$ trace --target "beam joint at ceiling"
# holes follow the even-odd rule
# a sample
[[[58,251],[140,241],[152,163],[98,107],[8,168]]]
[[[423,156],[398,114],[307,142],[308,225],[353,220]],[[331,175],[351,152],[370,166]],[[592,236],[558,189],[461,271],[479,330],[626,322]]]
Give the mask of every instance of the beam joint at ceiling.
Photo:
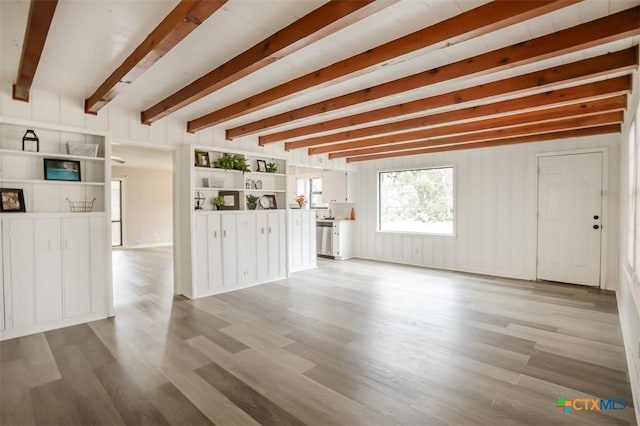
[[[30,95],[30,91],[46,41],[51,24],[58,2],[57,0],[31,0],[28,18],[17,77],[12,90],[12,96],[14,100],[29,102]]]
[[[447,43],[456,44],[536,17],[578,2],[573,0],[563,1],[543,1],[494,1],[400,38],[367,50],[359,54],[292,80],[188,122],[188,132],[195,132],[268,107],[317,89],[330,86],[381,68],[400,57],[409,57],[428,47],[434,48],[445,47]],[[229,134],[228,138],[242,136]]]
[[[571,84],[603,76],[631,72],[638,67],[638,52],[633,48],[551,68],[474,87],[375,110],[351,116],[328,121],[306,127],[315,129],[341,127],[349,124],[354,125],[396,117],[413,113],[424,112],[451,105],[461,106],[467,102],[490,99],[500,96],[521,94],[563,84]],[[631,82],[629,75],[615,79],[611,79],[604,83],[600,82],[595,85],[582,85],[574,89],[566,88],[547,93],[563,93],[575,98],[595,96],[603,94],[630,90]],[[285,149],[288,150],[326,144],[337,140],[330,134],[285,143]],[[346,139],[353,139],[361,130],[342,132]],[[424,120],[431,120],[427,115]]]
[[[573,130],[622,123],[624,112],[614,110],[588,116],[569,117],[549,122],[532,122],[509,128],[503,128],[493,129],[471,133],[417,140],[412,142],[367,148],[330,154],[330,159],[395,152],[408,152],[418,149],[422,149],[448,145],[454,145],[502,139],[512,137],[516,137],[549,133],[567,130]]]
[[[633,37],[640,34],[638,19],[640,15],[640,6],[553,33],[442,66],[382,84],[322,101],[249,123],[227,131],[227,138],[230,138],[265,132],[274,128],[314,116],[321,116],[327,113],[400,94],[459,79],[481,76],[500,71],[575,52],[602,44]],[[206,120],[197,119],[188,123],[206,124]]]
[[[181,1],[124,61],[98,88],[94,93],[85,100],[84,110],[88,114],[96,114],[113,99],[167,53],[177,45],[202,23],[224,5],[228,0],[181,0]]]
[[[393,4],[399,0],[384,1],[364,0],[335,0],[327,3],[267,38],[162,100],[141,113],[142,124],[150,124],[218,90],[295,52]]]
[[[346,158],[347,163],[377,160],[382,159],[399,157],[431,154],[441,152],[464,150],[495,147],[525,143],[532,143],[548,141],[555,141],[564,139],[599,135],[617,133],[621,132],[622,125],[618,123],[577,129],[565,130],[554,132],[494,140],[441,146],[419,149],[411,151],[393,152],[371,155],[351,157]]]

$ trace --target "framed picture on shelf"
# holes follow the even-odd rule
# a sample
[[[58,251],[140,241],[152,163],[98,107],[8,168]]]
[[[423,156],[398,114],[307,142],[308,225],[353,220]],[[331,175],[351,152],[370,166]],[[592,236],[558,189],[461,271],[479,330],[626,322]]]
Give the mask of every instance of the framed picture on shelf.
[[[44,160],[44,180],[71,181],[81,181],[81,172],[80,161],[72,160],[65,160],[46,158]]]
[[[257,171],[260,172],[265,172],[267,171],[266,162],[265,160],[256,160],[257,162]]]
[[[195,155],[196,165],[198,167],[210,167],[209,153],[205,151],[195,151]]]
[[[16,189],[0,188],[0,197],[1,201],[0,206],[0,212],[26,212],[24,198],[24,194],[22,189]]]
[[[263,195],[260,200],[260,206],[264,209],[277,209],[276,195]]]
[[[239,197],[239,191],[219,191],[218,196],[224,200],[224,205],[218,206],[218,210],[240,210]]]

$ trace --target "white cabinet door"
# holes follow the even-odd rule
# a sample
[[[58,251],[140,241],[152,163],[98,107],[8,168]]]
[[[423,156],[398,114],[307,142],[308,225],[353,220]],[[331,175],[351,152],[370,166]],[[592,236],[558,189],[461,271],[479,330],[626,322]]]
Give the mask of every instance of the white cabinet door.
[[[5,289],[10,294],[9,307],[7,314],[8,322],[6,326],[16,328],[35,324],[35,287],[33,238],[34,232],[33,221],[29,219],[12,219],[4,220],[4,236],[8,249],[7,257],[4,263],[7,268],[5,272]]]
[[[290,219],[289,226],[290,230],[289,234],[290,242],[289,248],[290,252],[289,254],[290,262],[290,270],[296,270],[302,266],[302,216],[303,210],[292,210],[290,213]]]
[[[222,252],[222,237],[220,216],[216,215],[207,215],[208,233],[208,243],[207,247],[208,253],[208,287],[209,293],[224,288],[223,277]]]
[[[195,215],[195,228],[194,241],[195,251],[194,256],[195,266],[194,270],[195,292],[196,297],[209,293],[209,277],[208,254],[208,218],[204,215]]]
[[[107,295],[107,287],[106,283],[110,273],[107,269],[108,260],[105,254],[108,249],[106,237],[106,225],[103,217],[92,217],[90,220],[90,230],[91,282],[91,299],[92,297],[91,310],[94,313],[101,313],[106,314],[108,310]]]
[[[62,292],[61,252],[61,230],[59,218],[36,218],[34,222],[34,257],[36,322],[40,323],[63,319]]]
[[[241,285],[247,285],[255,282],[257,273],[256,262],[256,215],[252,213],[239,215],[238,220],[238,274],[238,280]]]
[[[284,232],[285,212],[269,212],[267,215],[268,245],[269,279],[275,279],[286,275],[286,248]]]
[[[323,200],[325,203],[340,202],[348,202],[347,195],[347,177],[346,172],[340,171],[323,171],[323,188],[322,186],[323,193]]]
[[[239,254],[237,248],[237,219],[236,215],[221,215],[222,243],[222,262],[223,284],[225,288],[232,288],[236,286],[238,281],[238,258]]]
[[[256,278],[258,282],[263,282],[269,279],[271,275],[270,272],[270,260],[272,256],[271,249],[269,242],[270,237],[268,227],[268,215],[273,213],[260,212],[256,214],[256,263],[257,269]]]
[[[89,237],[89,221],[85,218],[63,218],[62,223],[62,268],[64,304],[64,316],[68,318],[89,314],[91,305],[90,286],[90,260]]]
[[[301,220],[302,232],[302,265],[308,265],[312,263],[311,255],[312,251],[311,245],[313,240],[311,234],[315,232],[315,227],[312,227],[312,216],[315,223],[315,211],[311,210],[304,210],[302,216]]]

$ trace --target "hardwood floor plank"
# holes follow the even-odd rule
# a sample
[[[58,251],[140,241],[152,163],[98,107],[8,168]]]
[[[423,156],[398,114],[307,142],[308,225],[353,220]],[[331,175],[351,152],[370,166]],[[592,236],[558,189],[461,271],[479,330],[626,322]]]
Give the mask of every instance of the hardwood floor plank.
[[[320,258],[318,267],[272,283],[193,301],[172,293],[171,247],[114,252],[116,317],[77,326],[0,342],[0,424],[78,425],[95,424],[193,424],[242,425],[302,423],[314,425],[577,425],[636,424],[614,293],[584,287],[541,282],[531,282],[354,259],[340,262]],[[624,398],[628,405],[625,410],[562,413],[554,408],[558,398]]]
[[[119,414],[110,398],[95,375],[90,365],[76,345],[68,345],[52,347],[52,351],[59,369],[62,375],[62,381],[68,390],[68,396],[71,400],[80,424],[93,424],[118,425],[126,424]]]
[[[109,363],[102,365],[94,370],[97,377],[119,414],[126,424],[131,425],[167,425],[170,424],[150,401],[144,393],[117,363]]]
[[[254,419],[196,373],[185,369],[166,366],[162,368],[164,375],[211,421],[220,426],[225,425],[236,426],[234,425],[257,426],[258,424]]]
[[[214,424],[172,383],[168,382],[159,387],[154,393],[151,398],[157,408],[170,423],[174,425],[201,425],[205,426]]]
[[[233,375],[215,363],[211,363],[196,370],[196,373],[226,396],[230,400],[261,424],[270,425],[300,425],[305,424],[294,416],[287,412]]]
[[[4,361],[0,374],[0,424],[5,425],[27,425],[36,424],[36,420],[34,416],[34,407],[30,393],[29,394],[30,385],[27,378],[27,372],[22,358]]]
[[[33,401],[33,415],[35,415],[36,424],[43,425],[81,425],[85,424],[78,415],[75,405],[74,391],[68,383],[63,380],[59,380],[31,388],[30,395]]]

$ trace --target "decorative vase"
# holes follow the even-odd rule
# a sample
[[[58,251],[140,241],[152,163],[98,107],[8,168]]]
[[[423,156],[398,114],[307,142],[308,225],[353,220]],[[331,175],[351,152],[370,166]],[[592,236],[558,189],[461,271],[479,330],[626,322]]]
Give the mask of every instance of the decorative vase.
[[[257,206],[257,203],[247,203],[247,208],[250,210],[255,210]]]

